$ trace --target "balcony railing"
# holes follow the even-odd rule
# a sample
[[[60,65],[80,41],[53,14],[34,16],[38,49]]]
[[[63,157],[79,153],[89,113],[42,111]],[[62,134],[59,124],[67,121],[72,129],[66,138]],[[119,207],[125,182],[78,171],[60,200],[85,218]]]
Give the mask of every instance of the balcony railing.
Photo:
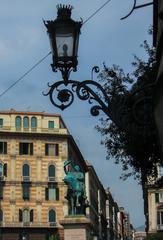
[[[55,177],[48,177],[48,181],[51,182],[55,182],[56,181]]]
[[[21,228],[25,227],[29,228],[27,227],[34,228],[57,228],[58,226],[59,225],[55,222],[0,222],[0,227],[6,227]]]
[[[31,181],[30,180],[30,176],[22,176],[22,181],[27,182]]]

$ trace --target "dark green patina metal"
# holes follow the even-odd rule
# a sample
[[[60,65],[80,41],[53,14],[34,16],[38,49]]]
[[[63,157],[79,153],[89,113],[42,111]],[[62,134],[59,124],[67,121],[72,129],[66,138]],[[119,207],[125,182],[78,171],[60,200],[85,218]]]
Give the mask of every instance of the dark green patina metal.
[[[87,206],[86,196],[85,193],[84,174],[81,170],[79,166],[80,165],[75,165],[70,161],[65,161],[64,164],[64,170],[66,175],[63,180],[68,186],[67,193],[66,197],[68,201],[69,211],[69,215],[85,214],[85,210]]]

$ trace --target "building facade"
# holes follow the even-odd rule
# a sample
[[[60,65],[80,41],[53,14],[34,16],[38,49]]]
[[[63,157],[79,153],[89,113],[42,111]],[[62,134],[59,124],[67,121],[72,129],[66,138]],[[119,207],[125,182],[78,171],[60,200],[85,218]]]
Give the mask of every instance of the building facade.
[[[0,113],[0,240],[64,240],[65,234],[65,225],[71,220],[76,221],[79,227],[79,222],[84,220],[88,228],[88,240],[113,240],[124,239],[124,225],[120,227],[120,220],[118,216],[119,209],[110,192],[105,190],[97,175],[95,170],[89,162],[85,161],[80,151],[73,138],[70,134],[60,115],[35,112],[20,112],[13,110]],[[79,215],[70,216],[68,199],[66,199],[68,186],[63,181],[66,173],[64,168],[67,161],[72,163],[72,167],[78,165],[85,180],[85,190],[87,206],[84,217]],[[73,171],[68,168],[67,171]]]
[[[158,170],[158,177],[148,188],[148,197],[149,213],[148,211],[149,219],[149,234],[151,233],[162,232],[163,230],[163,167],[159,165]]]
[[[86,161],[88,169],[88,171],[86,174],[86,194],[88,197],[89,206],[87,209],[87,217],[90,218],[92,226],[91,230],[92,234],[94,240],[98,239],[101,240],[107,240],[107,228],[106,209],[106,204],[107,196],[104,188],[99,179],[93,166],[87,161]]]
[[[67,187],[63,181],[65,175],[63,165],[67,159],[71,160],[74,164],[78,164],[83,172],[87,172],[87,167],[83,158],[77,146],[68,131],[63,121],[59,115],[55,115],[42,113],[27,113],[12,111],[7,112],[0,112],[0,227],[0,238],[4,240],[14,240],[18,239],[29,240],[40,240],[44,239],[51,240],[63,240],[63,229],[59,221],[63,219],[68,213],[67,201],[65,198]]]
[[[108,187],[106,190],[107,198],[106,209],[107,223],[108,221],[107,228],[107,239],[110,240],[115,240],[119,239],[119,235],[118,231],[120,222],[118,220],[118,214],[119,210],[118,206],[113,197]]]

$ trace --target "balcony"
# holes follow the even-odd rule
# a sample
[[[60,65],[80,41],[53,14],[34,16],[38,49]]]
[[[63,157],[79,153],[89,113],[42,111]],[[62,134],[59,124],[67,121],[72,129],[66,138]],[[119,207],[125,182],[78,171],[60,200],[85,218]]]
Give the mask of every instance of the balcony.
[[[67,129],[55,128],[51,129],[47,128],[42,128],[41,131],[43,133],[49,133],[56,134],[54,133],[59,134],[68,134],[68,130]]]
[[[1,126],[0,129],[0,131],[10,131],[11,129],[11,127],[9,126]]]
[[[46,222],[0,222],[0,227],[13,228],[57,228],[58,226],[59,225],[55,222],[50,222],[52,223]]]
[[[22,176],[22,181],[25,182],[30,182],[30,176]]]
[[[51,182],[55,182],[56,181],[55,177],[48,177],[48,181]]]

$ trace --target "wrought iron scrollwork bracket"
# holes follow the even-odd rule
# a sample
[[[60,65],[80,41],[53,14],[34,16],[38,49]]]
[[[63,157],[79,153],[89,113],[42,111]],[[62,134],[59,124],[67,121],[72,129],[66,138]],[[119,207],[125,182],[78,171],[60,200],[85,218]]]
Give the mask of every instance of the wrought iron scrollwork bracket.
[[[49,96],[51,103],[56,107],[62,110],[68,108],[74,101],[75,93],[80,100],[88,101],[88,103],[93,105],[90,110],[91,116],[98,116],[101,111],[107,115],[116,125],[123,129],[125,129],[128,124],[129,118],[128,120],[129,112],[132,114],[134,122],[136,122],[138,126],[143,126],[151,124],[151,117],[149,114],[152,112],[147,110],[152,106],[152,96],[151,92],[155,84],[149,84],[143,87],[141,87],[129,94],[128,98],[124,98],[119,95],[118,101],[114,101],[107,93],[101,84],[93,80],[85,80],[81,82],[76,80],[71,80],[65,79],[67,80],[61,80],[56,82],[52,84],[48,84],[49,88],[48,92],[42,94],[45,96]],[[92,68],[92,72],[91,74],[93,79],[93,72],[98,73],[100,69],[96,66]],[[117,74],[113,71],[109,71],[108,73],[111,78],[115,78]]]
[[[130,12],[125,16],[120,19],[123,20],[130,16],[134,11],[134,10],[145,7],[152,5],[153,5],[153,2],[151,2],[144,4],[140,5],[136,5],[137,1],[138,0],[134,0],[133,6]]]
[[[89,104],[94,104],[90,111],[93,116],[95,116],[99,115],[100,110],[101,110],[107,115],[111,117],[112,113],[111,108],[108,106],[111,105],[110,100],[108,96],[103,88],[98,82],[91,80],[85,80],[81,82],[76,80],[67,80],[66,82],[62,80],[52,84],[48,84],[49,88],[50,88],[48,92],[47,93],[43,93],[44,96],[49,96],[51,102],[54,106],[63,110],[70,106],[74,101],[74,94],[76,93],[77,97],[81,100],[87,100]],[[99,72],[99,68],[97,66],[92,69],[92,75],[93,77],[93,72],[97,73]]]

